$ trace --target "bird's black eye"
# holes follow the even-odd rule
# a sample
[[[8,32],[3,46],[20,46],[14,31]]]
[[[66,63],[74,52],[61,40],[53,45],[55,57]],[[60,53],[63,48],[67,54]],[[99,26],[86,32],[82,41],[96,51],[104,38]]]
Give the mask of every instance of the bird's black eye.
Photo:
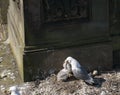
[[[70,63],[67,59],[66,63],[69,64]]]
[[[71,60],[67,60],[67,63],[70,64],[71,62]]]

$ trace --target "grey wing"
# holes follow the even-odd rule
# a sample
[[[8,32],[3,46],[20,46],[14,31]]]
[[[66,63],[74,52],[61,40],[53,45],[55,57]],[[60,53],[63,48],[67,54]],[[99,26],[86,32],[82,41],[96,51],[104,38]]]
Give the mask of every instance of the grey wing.
[[[86,80],[90,78],[89,77],[87,71],[83,68],[76,68],[78,69],[73,69],[73,75],[78,79]]]
[[[89,84],[91,84],[91,85],[95,83],[93,78],[92,77],[88,75],[87,71],[83,68],[81,68],[73,70],[73,72],[74,76],[78,79],[82,79],[83,80]]]

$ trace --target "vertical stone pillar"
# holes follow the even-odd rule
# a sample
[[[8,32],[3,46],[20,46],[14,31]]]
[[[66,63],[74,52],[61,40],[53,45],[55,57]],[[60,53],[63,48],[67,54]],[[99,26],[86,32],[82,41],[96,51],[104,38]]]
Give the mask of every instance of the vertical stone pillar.
[[[9,0],[10,5],[9,3],[8,13],[7,18],[8,16],[8,34],[9,36],[7,41],[10,43],[13,53],[14,54],[17,61],[18,66],[20,73],[20,74],[22,77],[23,80],[23,57],[25,43],[24,42],[24,21],[23,17],[24,19],[23,6],[23,0]]]

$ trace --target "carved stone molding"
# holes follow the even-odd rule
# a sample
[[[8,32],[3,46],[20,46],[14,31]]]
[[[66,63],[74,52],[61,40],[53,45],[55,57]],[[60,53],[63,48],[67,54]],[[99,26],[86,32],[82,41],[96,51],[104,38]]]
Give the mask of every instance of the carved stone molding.
[[[84,18],[87,19],[89,15],[88,12],[88,0],[43,0],[44,10],[45,22],[49,22],[62,21],[67,20],[80,19]]]

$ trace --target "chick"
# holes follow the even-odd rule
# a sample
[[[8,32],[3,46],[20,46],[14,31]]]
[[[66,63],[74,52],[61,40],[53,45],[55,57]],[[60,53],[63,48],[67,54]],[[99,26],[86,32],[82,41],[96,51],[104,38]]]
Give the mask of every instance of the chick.
[[[64,68],[58,72],[57,77],[57,81],[65,81],[69,78],[67,77],[70,77],[71,70],[72,72],[71,65],[67,63],[65,65],[64,63]]]

